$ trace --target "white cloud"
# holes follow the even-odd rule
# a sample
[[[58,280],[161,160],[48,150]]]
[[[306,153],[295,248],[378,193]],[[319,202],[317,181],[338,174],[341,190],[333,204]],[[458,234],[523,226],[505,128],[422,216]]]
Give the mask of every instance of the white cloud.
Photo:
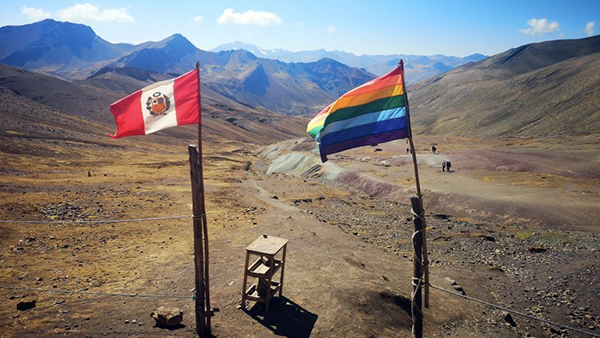
[[[549,22],[546,18],[540,19],[533,18],[527,21],[527,23],[531,28],[518,30],[522,33],[534,36],[552,32],[559,30],[559,25],[557,21]]]
[[[588,36],[592,36],[595,35],[595,21],[591,21],[586,24],[586,26],[585,30]]]
[[[191,19],[195,22],[199,22],[203,20],[203,17],[201,16],[196,16]]]
[[[58,11],[57,17],[62,20],[76,22],[132,22],[136,21],[127,13],[127,8],[123,8],[105,9],[101,11],[98,7],[88,3],[83,4],[77,4],[74,6]]]
[[[336,31],[336,27],[334,26],[329,26],[328,29],[328,33],[331,34],[335,32]]]
[[[24,5],[21,9],[21,14],[27,17],[29,20],[34,21],[38,21],[52,17],[51,13],[43,10],[43,9],[34,8],[25,6]]]
[[[276,13],[269,12],[248,10],[248,11],[241,13],[236,13],[233,9],[229,8],[224,10],[223,14],[216,20],[220,24],[254,25],[262,26],[275,25],[281,25],[282,21]]]

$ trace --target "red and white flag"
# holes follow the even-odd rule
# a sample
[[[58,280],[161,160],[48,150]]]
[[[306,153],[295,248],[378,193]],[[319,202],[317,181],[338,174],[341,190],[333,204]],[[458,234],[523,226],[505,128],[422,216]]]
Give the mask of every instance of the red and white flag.
[[[199,67],[176,78],[156,83],[142,89],[110,105],[110,112],[114,117],[117,124],[117,132],[113,135],[108,134],[112,139],[128,136],[149,134],[164,129],[180,125],[193,124],[200,124],[201,120],[199,103],[200,95]]]

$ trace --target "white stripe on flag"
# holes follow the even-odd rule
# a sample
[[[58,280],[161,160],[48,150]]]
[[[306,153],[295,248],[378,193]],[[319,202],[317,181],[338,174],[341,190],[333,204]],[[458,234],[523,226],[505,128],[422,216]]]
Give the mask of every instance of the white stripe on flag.
[[[151,86],[143,90],[141,97],[141,101],[142,111],[146,135],[163,129],[177,126],[176,105],[173,86],[174,80],[169,81],[165,81],[156,86]],[[160,115],[152,115],[147,108],[147,100],[161,94],[169,98],[169,109]]]

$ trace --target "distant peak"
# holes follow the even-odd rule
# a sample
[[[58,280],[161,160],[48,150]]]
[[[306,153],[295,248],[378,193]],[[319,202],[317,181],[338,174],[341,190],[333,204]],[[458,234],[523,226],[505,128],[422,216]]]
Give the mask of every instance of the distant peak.
[[[182,35],[178,33],[176,33],[156,43],[154,47],[156,48],[160,48],[168,46],[177,46],[177,47],[191,50],[195,50],[195,46],[186,38]]]
[[[219,46],[212,50],[224,51],[222,50],[248,49],[254,49],[258,48],[257,46],[239,41],[229,43],[225,44]]]
[[[233,46],[238,46],[242,47],[245,46],[249,46],[251,45],[240,41],[236,41],[230,44]]]
[[[489,56],[482,54],[478,53],[474,53],[474,54],[469,55],[463,58],[470,61],[477,61],[485,59],[489,57]]]
[[[346,66],[344,64],[332,58],[328,57],[324,57],[317,61],[317,63],[329,64],[338,65],[342,65]]]
[[[247,59],[251,60],[255,60],[258,58],[253,53],[244,49],[241,49],[233,51],[232,55],[237,55],[238,57]]]
[[[168,41],[186,43],[190,43],[191,45],[191,42],[181,34],[177,33],[176,33],[172,35],[164,40],[164,41]]]
[[[50,18],[28,24],[22,26],[24,27],[27,26],[41,26],[62,27],[77,27],[92,30],[92,28],[91,27],[84,24],[77,23],[73,23],[68,21],[57,21],[53,19]]]
[[[244,50],[249,52],[257,56],[271,58],[273,58],[273,54],[278,52],[282,50],[266,50],[254,45],[238,41],[230,43],[224,44],[212,49],[212,51],[217,52],[235,50]]]
[[[55,20],[50,18],[49,18],[42,20],[38,23],[45,23],[43,24],[52,23],[57,23],[59,22]]]

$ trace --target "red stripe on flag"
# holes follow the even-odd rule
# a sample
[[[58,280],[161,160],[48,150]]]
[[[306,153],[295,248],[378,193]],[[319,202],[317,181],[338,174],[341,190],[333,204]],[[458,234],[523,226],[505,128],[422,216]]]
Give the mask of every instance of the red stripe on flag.
[[[175,79],[173,84],[174,92],[174,96],[176,104],[177,125],[194,124],[200,124],[200,116],[199,112],[200,110],[198,106],[199,86],[198,69],[195,70]]]
[[[346,93],[341,97],[355,96],[364,94],[379,90],[387,87],[394,86],[400,86],[402,83],[402,67],[398,67],[386,75],[385,75],[375,79],[360,86]]]
[[[116,102],[110,106],[110,111],[113,116],[118,127],[115,135],[108,135],[114,139],[126,136],[141,135],[145,135],[145,130],[141,106],[141,101],[142,89]]]

